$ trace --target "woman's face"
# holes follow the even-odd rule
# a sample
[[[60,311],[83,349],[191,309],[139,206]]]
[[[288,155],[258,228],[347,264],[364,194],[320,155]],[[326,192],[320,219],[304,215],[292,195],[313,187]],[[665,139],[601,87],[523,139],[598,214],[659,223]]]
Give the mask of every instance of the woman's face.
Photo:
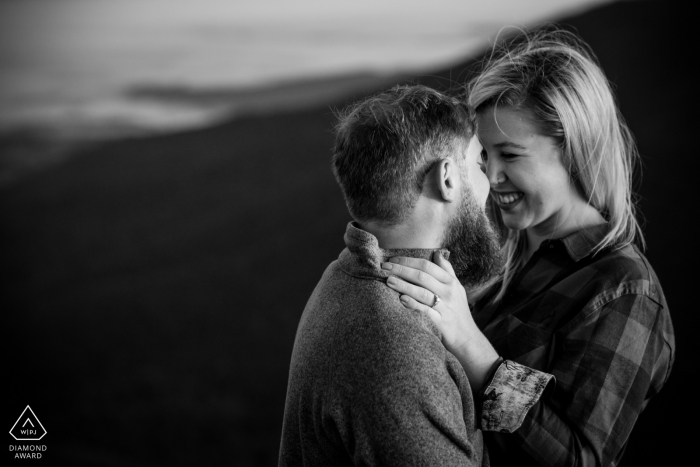
[[[561,152],[553,138],[541,135],[533,123],[529,112],[505,108],[490,107],[478,113],[478,136],[484,149],[484,159],[486,163],[486,171],[491,188],[490,196],[500,209],[505,225],[512,230],[535,229],[534,234],[547,235],[556,231],[562,219],[567,218],[576,204],[583,201],[571,184],[568,173],[561,160]]]

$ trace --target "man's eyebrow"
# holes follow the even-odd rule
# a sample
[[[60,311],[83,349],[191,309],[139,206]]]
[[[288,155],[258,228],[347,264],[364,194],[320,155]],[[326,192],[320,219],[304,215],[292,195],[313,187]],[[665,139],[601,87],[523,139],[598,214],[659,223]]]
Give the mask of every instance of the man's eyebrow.
[[[499,148],[509,147],[526,150],[527,148],[521,145],[512,142],[506,141],[507,142],[503,142],[495,144],[494,143],[494,147]]]

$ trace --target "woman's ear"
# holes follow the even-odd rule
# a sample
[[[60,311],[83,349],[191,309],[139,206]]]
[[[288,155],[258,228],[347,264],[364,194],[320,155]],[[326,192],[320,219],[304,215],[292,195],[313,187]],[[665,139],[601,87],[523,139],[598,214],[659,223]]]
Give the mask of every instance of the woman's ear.
[[[438,163],[437,171],[437,189],[444,202],[452,202],[456,200],[458,195],[458,187],[460,174],[459,172],[459,168],[454,160],[450,158],[445,158]]]

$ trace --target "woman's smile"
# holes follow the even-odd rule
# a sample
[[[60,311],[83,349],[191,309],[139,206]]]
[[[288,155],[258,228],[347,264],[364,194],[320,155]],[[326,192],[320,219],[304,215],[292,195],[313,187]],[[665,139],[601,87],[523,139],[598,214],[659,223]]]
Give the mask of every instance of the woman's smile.
[[[502,210],[508,211],[515,207],[524,197],[524,193],[518,191],[514,191],[500,192],[493,190],[490,191],[491,197]]]

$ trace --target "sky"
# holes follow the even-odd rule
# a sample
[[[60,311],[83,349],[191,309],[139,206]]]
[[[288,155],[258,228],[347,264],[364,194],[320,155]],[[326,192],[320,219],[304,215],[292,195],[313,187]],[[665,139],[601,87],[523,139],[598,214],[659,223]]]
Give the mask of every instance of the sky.
[[[138,98],[132,92],[134,88],[235,89],[247,89],[300,79],[363,72],[386,74],[402,71],[418,72],[442,67],[483,49],[504,26],[523,27],[591,7],[607,0],[433,0],[429,1],[401,0],[266,0],[0,0],[0,135],[24,128],[41,128],[73,134],[100,127],[104,128],[130,125],[164,131],[207,124],[235,109],[218,106]]]

